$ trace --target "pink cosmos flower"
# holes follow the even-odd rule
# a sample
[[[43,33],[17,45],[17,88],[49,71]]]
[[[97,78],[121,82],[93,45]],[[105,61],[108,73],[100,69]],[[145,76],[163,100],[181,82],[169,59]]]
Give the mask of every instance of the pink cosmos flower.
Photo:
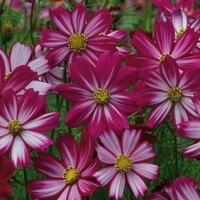
[[[53,90],[54,91],[51,91],[55,93],[56,91],[54,90],[57,85],[61,84],[63,69],[62,67],[56,66],[57,67],[53,67],[47,72],[38,77],[38,81],[39,80],[43,82],[48,83],[52,85]],[[36,45],[35,48],[35,54],[36,58],[38,58],[44,55],[44,54],[47,49],[43,49],[40,45]]]
[[[176,179],[175,179],[171,185],[165,187],[163,192],[156,192],[150,197],[146,199],[150,200],[200,200],[200,197],[196,191],[198,187],[198,183],[191,178],[187,177],[180,177]]]
[[[152,69],[157,69],[160,63],[162,63],[165,59],[166,55],[169,55],[174,58],[180,67],[183,68],[197,66],[199,66],[200,53],[190,54],[196,47],[197,43],[199,39],[200,35],[194,28],[189,28],[184,31],[178,39],[179,40],[175,41],[175,30],[170,20],[162,21],[156,21],[154,27],[154,34],[153,32],[154,37],[153,39],[149,37],[142,30],[138,30],[132,35],[131,42],[139,54],[133,54],[128,57],[128,65],[135,67],[139,67],[145,70]]]
[[[199,83],[200,70],[198,67],[188,68],[183,71],[183,73],[179,73],[179,68],[174,59],[167,55],[166,58],[162,65],[160,65],[160,72],[156,71],[144,72],[140,76],[143,81],[145,85],[139,88],[138,97],[138,101],[139,105],[144,106],[148,106],[152,107],[152,110],[147,118],[146,125],[152,128],[160,124],[169,117],[172,112],[172,119],[174,127],[177,128],[178,124],[189,119],[189,115],[190,116],[198,117],[192,98],[194,97],[194,93],[198,92],[200,90]]]
[[[185,138],[188,138],[193,139],[198,141],[196,142],[190,146],[183,149],[183,154],[188,158],[200,158],[200,134],[199,130],[200,120],[200,94],[196,94],[194,98],[193,99],[194,104],[197,112],[198,113],[198,117],[182,123],[178,125],[180,126],[179,127],[178,131],[181,136]]]
[[[131,67],[120,68],[121,56],[117,52],[113,54],[110,52],[104,52],[99,58],[96,67],[80,56],[77,61],[72,64],[72,74],[77,84],[73,83],[65,83],[60,85],[56,88],[59,94],[68,100],[74,102],[73,108],[72,106],[66,115],[65,122],[72,127],[76,127],[88,122],[88,127],[91,138],[96,139],[105,129],[109,127],[116,131],[121,131],[121,129],[129,127],[129,122],[127,116],[137,110],[135,102],[135,97],[133,93],[126,90],[137,81],[136,76],[136,70]]]
[[[193,0],[180,0],[176,1],[176,4],[174,5],[169,1],[171,0],[164,0],[166,1],[160,0],[152,0],[152,3],[159,9],[163,11],[168,15],[172,15],[171,14],[174,10],[179,9],[183,10],[188,16],[193,17],[199,17],[200,15],[200,10],[194,10],[195,1]]]
[[[24,65],[30,67],[32,71],[36,72],[38,77],[39,76],[49,71],[50,67],[47,60],[44,55],[40,57],[35,59],[31,59],[32,53],[33,50],[31,46],[25,46],[17,42],[16,42],[12,45],[11,50],[9,56],[1,49],[0,50],[0,56],[2,56],[4,62],[5,68],[5,72],[6,76],[8,76],[17,68],[22,65]],[[26,89],[31,88],[33,88],[35,91],[39,91],[41,95],[45,95],[48,91],[48,90],[52,89],[50,84],[40,82],[36,80],[33,80],[30,84],[26,86]],[[24,76],[25,74],[21,75]]]
[[[38,92],[34,92],[32,89],[28,89],[23,95],[18,98],[17,97],[13,90],[8,90],[2,93],[2,96],[0,100],[0,155],[10,151],[11,159],[15,166],[16,167],[20,166],[25,167],[29,166],[30,158],[30,148],[38,151],[42,151],[54,142],[47,136],[42,133],[54,129],[58,125],[59,117],[59,113],[55,112],[51,113],[46,113],[46,103],[44,97],[39,96]]]
[[[13,163],[7,159],[8,158],[4,156],[0,156],[0,200],[3,200],[5,196],[6,197],[10,195],[12,190],[11,186],[7,183],[9,179],[10,179],[13,174],[15,168],[14,167]]]
[[[6,68],[5,63],[1,55],[0,56],[0,94],[5,91],[10,89],[14,89],[12,90],[17,93],[24,89],[30,82],[34,80],[37,76],[36,72],[33,72],[28,66],[24,66],[22,65],[16,68],[11,72],[13,73],[6,73]]]
[[[103,9],[99,11],[90,17],[89,17],[85,6],[81,4],[77,4],[73,9],[71,13],[62,7],[58,7],[49,11],[50,18],[53,23],[57,29],[55,30],[48,29],[41,32],[42,36],[40,41],[40,45],[51,49],[48,54],[47,57],[54,66],[58,65],[62,62],[67,59],[69,64],[75,60],[77,55],[82,56],[89,60],[91,63],[96,62],[98,55],[106,50],[116,50],[115,45],[115,39],[107,36],[102,33],[107,34],[111,27],[112,22],[112,18],[110,14],[108,9]]]
[[[56,145],[61,155],[62,160],[50,154],[46,153],[39,153],[39,157],[33,157],[34,164],[35,170],[47,176],[48,177],[38,180],[30,181],[27,190],[30,195],[35,199],[37,198],[43,200],[53,199],[62,200],[81,200],[81,197],[91,195],[98,186],[98,184],[92,180],[92,176],[97,170],[98,165],[97,160],[93,160],[94,146],[92,142],[88,137],[88,136],[85,130],[82,134],[81,138],[80,147],[77,143],[71,134],[67,133],[59,136],[56,142]]]
[[[147,141],[140,143],[141,131],[132,129],[132,130],[125,129],[122,133],[121,138],[115,135],[113,131],[106,132],[100,136],[100,140],[102,145],[98,144],[96,148],[97,154],[100,161],[105,166],[95,173],[94,177],[98,180],[102,187],[109,184],[109,198],[113,197],[115,199],[122,199],[126,183],[128,183],[129,187],[136,197],[140,196],[144,196],[144,194],[148,189],[143,179],[156,180],[158,172],[159,167],[155,165],[148,162],[148,160],[152,159],[155,155],[153,148],[149,145]]]

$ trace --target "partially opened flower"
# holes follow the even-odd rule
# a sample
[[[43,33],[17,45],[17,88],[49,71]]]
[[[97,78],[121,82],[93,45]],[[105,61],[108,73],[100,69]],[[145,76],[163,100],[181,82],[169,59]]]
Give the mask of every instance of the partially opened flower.
[[[115,199],[122,199],[124,192],[124,190],[127,183],[134,194],[136,198],[139,196],[143,196],[148,189],[144,181],[144,178],[151,180],[156,180],[158,172],[159,166],[149,163],[149,160],[155,157],[155,153],[152,148],[147,141],[140,143],[141,131],[133,129],[131,130],[126,129],[122,132],[121,139],[112,131],[106,132],[100,136],[100,140],[102,145],[98,144],[96,148],[97,153],[99,160],[103,165],[103,167],[93,175],[98,180],[102,187],[109,184],[109,197],[113,197]]]
[[[98,165],[97,160],[93,160],[94,146],[91,140],[89,139],[86,131],[84,131],[81,138],[80,147],[77,143],[71,134],[67,133],[59,136],[56,142],[56,145],[59,150],[62,160],[50,154],[46,153],[39,153],[39,157],[33,157],[34,164],[35,170],[47,176],[47,178],[36,180],[30,181],[27,190],[31,195],[34,199],[48,200],[48,199],[71,200],[81,200],[85,196],[91,195],[98,186],[98,184],[93,180],[92,176],[97,170]]]
[[[62,7],[58,7],[55,9],[50,10],[49,14],[51,20],[57,29],[58,30],[54,30],[48,29],[42,31],[42,36],[40,41],[40,45],[51,49],[48,54],[47,57],[54,66],[55,66],[67,59],[69,64],[75,60],[77,55],[85,57],[88,61],[92,62],[96,62],[98,55],[106,50],[115,50],[115,39],[111,37],[104,35],[105,31],[106,33],[110,30],[112,22],[112,18],[110,14],[108,9],[103,9],[99,11],[90,17],[89,17],[85,6],[81,4],[77,4],[73,9],[71,13]]]
[[[51,113],[46,113],[46,103],[44,97],[39,96],[38,92],[34,92],[32,89],[28,89],[19,99],[13,90],[8,90],[2,93],[2,97],[0,99],[0,155],[10,151],[11,161],[14,163],[15,167],[21,166],[26,168],[29,164],[30,160],[30,149],[42,151],[54,142],[43,132],[54,129],[58,125],[59,119],[59,113],[55,112]]]
[[[4,197],[6,197],[10,195],[12,190],[11,186],[8,184],[8,180],[10,179],[13,174],[15,168],[14,167],[13,163],[9,160],[8,159],[6,156],[0,156],[0,200],[4,199]]]
[[[93,65],[80,56],[77,61],[72,64],[72,75],[77,83],[69,83],[61,84],[56,88],[59,94],[68,100],[74,102],[73,108],[72,106],[66,115],[65,122],[72,127],[76,127],[88,122],[88,127],[91,138],[96,139],[105,129],[109,127],[117,131],[121,131],[121,129],[129,127],[129,122],[127,116],[137,110],[134,93],[127,89],[137,81],[137,74],[135,69],[131,67],[120,67],[121,59],[122,58],[117,52],[113,54],[110,52],[105,52],[100,56],[96,66]]]
[[[171,185],[164,187],[164,190],[161,192],[155,192],[152,196],[147,199],[149,200],[200,200],[200,197],[198,193],[197,194],[198,183],[191,178],[187,177],[180,177],[176,179],[175,179]]]

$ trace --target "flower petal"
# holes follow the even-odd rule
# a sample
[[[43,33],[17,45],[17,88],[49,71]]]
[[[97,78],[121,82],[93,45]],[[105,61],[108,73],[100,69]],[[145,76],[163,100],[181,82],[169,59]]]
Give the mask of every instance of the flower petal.
[[[96,189],[98,186],[98,184],[94,182],[84,179],[79,179],[79,181],[77,183],[78,189],[80,193],[81,196],[88,196],[92,194]]]

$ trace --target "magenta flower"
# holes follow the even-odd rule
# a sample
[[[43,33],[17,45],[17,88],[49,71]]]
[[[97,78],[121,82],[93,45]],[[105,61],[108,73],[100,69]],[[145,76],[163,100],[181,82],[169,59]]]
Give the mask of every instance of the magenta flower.
[[[200,197],[198,193],[197,194],[198,183],[191,178],[185,177],[180,177],[176,179],[175,179],[171,185],[164,187],[164,191],[162,192],[155,192],[152,196],[147,199],[149,200],[200,200]]]
[[[200,120],[200,94],[197,94],[193,99],[194,104],[197,112],[198,113],[198,117],[182,123],[178,125],[180,126],[179,127],[178,131],[181,136],[185,138],[189,138],[198,141],[193,144],[183,149],[183,153],[185,157],[190,158],[200,158],[200,134],[199,130]]]
[[[33,72],[28,66],[24,66],[22,65],[16,68],[10,73],[6,74],[6,70],[5,63],[2,57],[2,55],[0,55],[0,93],[1,93],[7,90],[11,89],[16,93],[20,92],[22,90],[28,85],[30,84],[30,82],[34,80],[37,76],[36,72]]]
[[[1,200],[5,199],[2,197],[6,197],[10,195],[12,190],[11,186],[7,183],[9,179],[10,179],[13,174],[15,168],[14,167],[13,163],[7,159],[8,158],[4,156],[0,156],[0,200]]]
[[[159,167],[155,165],[148,162],[148,160],[152,159],[155,155],[153,148],[149,145],[147,141],[140,143],[141,131],[133,129],[131,130],[125,129],[122,133],[121,139],[112,131],[110,131],[101,135],[100,138],[102,145],[97,145],[96,149],[98,157],[101,163],[105,166],[95,173],[94,177],[98,180],[102,187],[109,184],[109,197],[112,197],[116,199],[122,199],[126,183],[127,183],[136,197],[136,198],[141,195],[143,196],[145,192],[148,189],[143,179],[144,178],[151,180],[156,180],[158,172]]]
[[[134,67],[140,67],[145,70],[150,69],[157,69],[160,63],[164,61],[167,55],[173,57],[181,68],[192,67],[195,65],[199,67],[199,63],[200,53],[190,54],[196,47],[200,34],[193,28],[189,28],[184,31],[180,32],[181,38],[180,36],[176,42],[175,37],[175,30],[170,20],[163,21],[161,20],[155,22],[154,29],[154,39],[147,36],[145,32],[138,30],[132,35],[131,42],[139,54],[133,54],[128,57],[128,64]]]
[[[110,29],[112,24],[112,18],[110,14],[108,9],[103,9],[99,11],[90,17],[89,17],[85,6],[81,4],[77,4],[73,9],[71,13],[62,7],[58,7],[54,9],[50,10],[49,14],[52,22],[56,26],[57,30],[53,30],[49,29],[42,31],[42,36],[40,41],[40,45],[51,49],[48,54],[47,57],[54,66],[58,65],[66,59],[68,59],[68,63],[72,63],[76,58],[77,55],[85,57],[88,61],[92,62],[96,62],[98,55],[106,50],[115,50],[115,39],[111,37],[104,35],[105,31],[107,34]]]
[[[52,113],[46,113],[46,103],[44,97],[38,95],[38,92],[34,92],[32,89],[28,89],[19,99],[16,95],[12,90],[8,90],[2,93],[2,96],[0,100],[0,156],[10,150],[11,160],[17,168],[19,166],[26,167],[29,165],[30,159],[30,148],[38,151],[42,151],[54,142],[47,136],[42,133],[54,129],[58,125],[59,117],[59,113],[56,112]]]
[[[89,132],[92,138],[95,139],[108,127],[120,132],[122,128],[129,128],[129,122],[127,116],[137,110],[135,102],[135,95],[131,92],[126,90],[137,81],[136,76],[136,70],[131,67],[120,68],[121,57],[117,52],[113,54],[110,52],[106,52],[100,56],[96,66],[93,65],[83,58],[79,57],[77,62],[72,63],[72,74],[77,83],[78,84],[71,83],[67,83],[57,86],[58,93],[68,100],[74,102],[73,108],[72,106],[66,115],[65,122],[72,127],[78,127],[88,121],[88,126]]]
[[[33,50],[31,46],[25,46],[17,42],[16,42],[12,45],[11,50],[9,56],[1,49],[0,50],[0,56],[2,56],[4,62],[6,78],[10,76],[14,70],[21,66],[27,66],[31,68],[31,70],[37,73],[37,77],[45,73],[50,70],[50,64],[49,66],[48,61],[43,54],[41,57],[35,59],[31,59],[32,53]],[[27,85],[25,89],[32,88],[36,91],[39,91],[41,95],[45,95],[50,89],[52,89],[50,84],[40,82],[40,81],[35,80],[31,79],[34,80],[29,84]],[[19,77],[23,79],[24,74]]]
[[[138,103],[142,106],[148,106],[152,107],[152,110],[147,118],[146,125],[152,128],[160,124],[169,117],[172,112],[172,119],[174,127],[177,128],[178,124],[189,119],[189,115],[190,116],[198,117],[192,98],[194,97],[194,93],[200,91],[199,82],[200,71],[198,67],[194,67],[189,69],[185,69],[180,75],[179,68],[174,59],[167,55],[163,65],[160,65],[160,73],[157,71],[153,71],[145,73],[141,73],[141,78],[146,85],[140,88],[140,90],[138,93]]]
[[[88,137],[86,131],[83,131],[81,139],[80,146],[79,148],[77,143],[71,134],[67,133],[59,136],[56,142],[56,145],[61,155],[62,160],[50,154],[46,153],[39,153],[39,157],[33,157],[34,164],[35,170],[47,176],[48,177],[38,180],[30,181],[27,190],[30,195],[35,199],[48,200],[48,199],[71,200],[81,200],[81,197],[91,195],[98,186],[98,184],[92,180],[92,176],[96,171],[98,166],[97,159],[93,160],[94,146],[92,142]]]

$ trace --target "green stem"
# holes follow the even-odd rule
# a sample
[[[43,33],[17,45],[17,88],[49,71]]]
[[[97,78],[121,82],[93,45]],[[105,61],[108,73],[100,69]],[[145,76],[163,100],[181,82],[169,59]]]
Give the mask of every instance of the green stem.
[[[174,152],[175,166],[175,177],[178,177],[178,157],[177,144],[177,138],[175,134],[174,135]]]
[[[23,168],[24,178],[24,183],[27,188],[27,177],[26,168]],[[29,200],[29,195],[26,191],[26,199]]]
[[[5,0],[3,0],[2,4],[1,2],[0,11],[0,47],[4,46],[3,45],[3,37],[2,24],[2,20],[3,10],[3,6],[5,2]]]
[[[30,22],[30,32],[32,44],[34,47],[35,43],[34,45],[33,31],[33,15],[34,7],[34,3],[32,3],[31,8]]]

